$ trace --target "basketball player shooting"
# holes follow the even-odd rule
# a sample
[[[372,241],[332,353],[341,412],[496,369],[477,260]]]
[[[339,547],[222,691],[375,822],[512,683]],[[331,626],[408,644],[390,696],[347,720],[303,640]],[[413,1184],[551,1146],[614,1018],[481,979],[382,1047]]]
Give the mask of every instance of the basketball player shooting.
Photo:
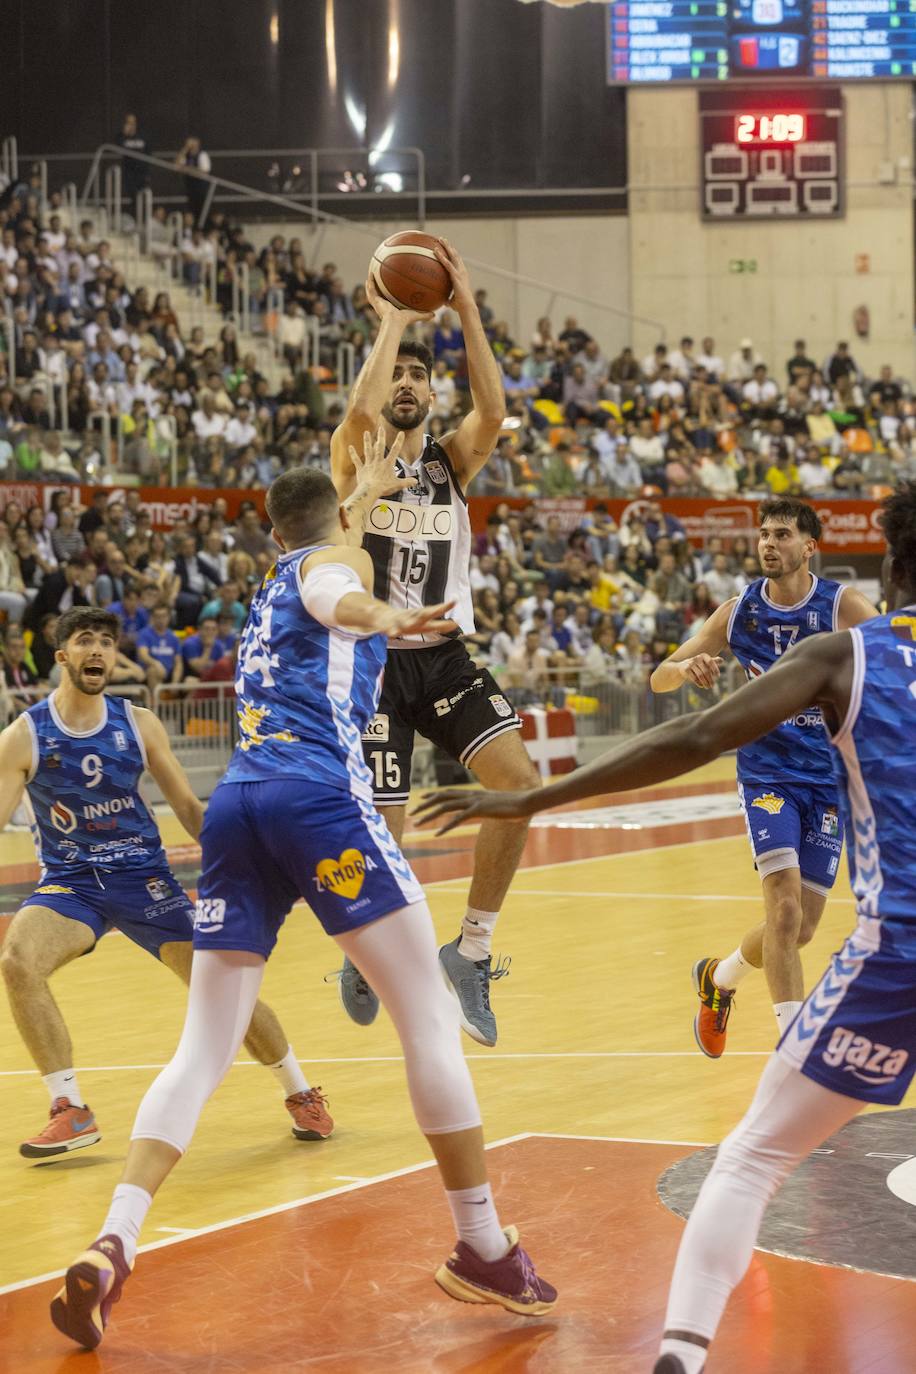
[[[517,790],[539,786],[539,776],[519,737],[520,719],[487,670],[475,666],[460,638],[475,629],[469,578],[471,535],[465,491],[493,451],[506,408],[500,371],[482,326],[467,270],[458,252],[444,239],[434,240],[436,257],[452,281],[451,306],[458,314],[465,341],[472,406],[456,428],[435,442],[423,430],[430,407],[432,356],[425,345],[403,338],[408,327],[432,316],[396,306],[382,295],[370,273],[366,290],[380,321],[379,336],[354,385],[344,420],[334,433],[331,452],[333,478],[352,525],[363,528],[363,545],[373,560],[375,597],[403,610],[454,600],[453,620],[444,634],[411,636],[392,641],[378,711],[364,738],[364,757],[374,779],[374,799],[399,845],[403,834],[415,730],[469,769],[489,790]],[[492,967],[491,943],[498,914],[521,857],[528,832],[525,822],[484,821],[475,848],[473,877],[460,936],[440,949],[441,966],[459,1003],[463,1028],[478,1043],[495,1046],[498,1031],[489,1000],[489,983],[509,970],[504,964]],[[362,451],[364,436],[382,424],[387,446],[404,435],[396,466],[400,477],[414,479],[412,486],[370,504],[352,500],[358,474],[350,450]],[[341,1000],[352,1020],[369,1025],[378,1011],[378,1001],[369,985],[349,962],[341,973]]]

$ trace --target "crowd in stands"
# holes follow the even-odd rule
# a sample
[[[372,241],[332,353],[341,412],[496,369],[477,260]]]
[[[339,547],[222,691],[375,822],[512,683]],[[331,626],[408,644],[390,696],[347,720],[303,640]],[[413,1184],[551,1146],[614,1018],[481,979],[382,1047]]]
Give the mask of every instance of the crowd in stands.
[[[92,481],[111,467],[99,413],[121,426],[124,442],[116,480],[159,484],[171,480],[171,436],[177,441],[176,477],[182,485],[262,489],[283,469],[303,462],[328,467],[331,434],[342,413],[333,378],[340,343],[349,345],[357,372],[374,341],[377,323],[361,284],[349,290],[332,261],[314,270],[307,264],[301,238],[277,234],[258,251],[244,228],[217,211],[201,230],[188,210],[183,238],[175,244],[161,204],[154,211],[149,251],[161,258],[178,255],[187,286],[212,290],[225,316],[230,313],[234,281],[246,264],[253,328],[273,331],[285,370],[273,386],[252,353],[241,353],[236,325],[228,319],[214,339],[181,324],[167,293],[132,288],[91,220],[68,224],[61,195],[53,193],[43,214],[36,176],[0,193],[0,477]],[[643,359],[626,347],[613,357],[571,316],[559,331],[544,317],[528,338],[514,338],[480,290],[478,307],[504,374],[508,425],[474,492],[487,495],[630,497],[644,491],[727,500],[737,493],[845,497],[878,495],[916,473],[916,404],[909,385],[888,366],[867,377],[844,341],[826,359],[814,360],[801,338],[785,363],[761,357],[748,337],[721,354],[713,338],[658,345]],[[426,332],[434,355],[432,433],[450,428],[470,404],[466,360],[458,320],[446,308]],[[306,330],[317,330],[320,362],[307,368]]]
[[[329,470],[331,434],[343,411],[304,362],[306,319],[316,320],[324,363],[331,369],[341,342],[351,345],[358,370],[374,340],[377,322],[361,286],[348,290],[332,262],[315,272],[306,263],[300,239],[277,235],[258,252],[242,228],[217,213],[202,231],[188,215],[181,245],[169,239],[162,206],[154,214],[151,249],[160,255],[180,253],[183,278],[195,290],[214,283],[217,302],[229,312],[234,274],[246,262],[255,325],[275,328],[286,371],[275,389],[250,353],[240,357],[236,327],[228,320],[213,340],[181,325],[167,294],[132,288],[91,220],[69,225],[60,196],[52,194],[44,214],[34,179],[0,193],[0,479],[48,480],[60,486],[48,510],[7,505],[0,519],[0,614],[5,620],[4,674],[9,691],[54,683],[54,617],[72,604],[114,605],[125,624],[118,675],[149,687],[190,678],[231,677],[234,647],[252,590],[272,561],[271,541],[252,504],[231,526],[216,488],[263,489],[282,469],[305,462]],[[746,338],[726,357],[711,338],[658,346],[641,360],[627,347],[613,358],[571,317],[560,332],[544,317],[528,339],[516,340],[480,290],[477,306],[505,378],[507,426],[473,491],[494,498],[590,495],[600,504],[570,531],[532,504],[519,511],[503,505],[477,539],[472,572],[477,621],[474,649],[509,688],[523,695],[594,689],[603,681],[644,685],[652,668],[724,601],[760,573],[749,542],[709,540],[702,556],[690,547],[680,524],[656,500],[669,495],[875,496],[916,472],[916,405],[908,384],[883,367],[876,378],[864,376],[846,342],[818,362],[799,339],[785,365],[770,365]],[[446,308],[426,332],[433,358],[430,433],[452,428],[470,404],[467,364],[459,322]],[[178,482],[214,489],[213,500],[191,525],[179,524],[166,537],[154,530],[131,483],[168,483],[171,434],[175,433]],[[75,483],[107,479],[128,493],[122,501],[101,492],[85,512],[73,500]],[[99,412],[124,429],[123,459],[113,474]],[[601,501],[639,495],[648,502],[617,526]],[[279,291],[283,307],[271,322],[266,312]]]

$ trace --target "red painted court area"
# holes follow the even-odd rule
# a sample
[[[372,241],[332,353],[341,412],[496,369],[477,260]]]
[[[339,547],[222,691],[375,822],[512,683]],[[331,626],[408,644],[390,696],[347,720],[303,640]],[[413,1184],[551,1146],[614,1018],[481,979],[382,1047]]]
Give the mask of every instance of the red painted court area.
[[[109,1374],[226,1374],[256,1371],[319,1370],[324,1374],[583,1374],[639,1374],[652,1369],[670,1273],[683,1224],[660,1204],[654,1188],[662,1170],[689,1151],[685,1146],[532,1135],[494,1147],[490,1161],[503,1215],[516,1223],[540,1270],[561,1290],[555,1314],[531,1321],[490,1308],[459,1305],[438,1291],[431,1276],[451,1245],[449,1221],[434,1171],[426,1167],[143,1252],[97,1354],[76,1353],[50,1325],[46,1307],[60,1280],[51,1280],[0,1296],[0,1369],[17,1374],[72,1374],[94,1368]],[[916,1304],[912,1283],[757,1255],[732,1301],[706,1369],[709,1374],[901,1374],[915,1367]]]

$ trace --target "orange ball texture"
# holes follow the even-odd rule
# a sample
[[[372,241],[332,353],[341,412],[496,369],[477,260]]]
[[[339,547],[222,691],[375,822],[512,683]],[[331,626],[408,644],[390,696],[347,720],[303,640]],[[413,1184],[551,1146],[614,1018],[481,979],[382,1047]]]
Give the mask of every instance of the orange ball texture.
[[[398,308],[426,312],[438,310],[446,303],[453,291],[450,275],[435,255],[436,238],[420,231],[403,231],[390,236],[377,247],[371,260],[370,271],[382,295]]]

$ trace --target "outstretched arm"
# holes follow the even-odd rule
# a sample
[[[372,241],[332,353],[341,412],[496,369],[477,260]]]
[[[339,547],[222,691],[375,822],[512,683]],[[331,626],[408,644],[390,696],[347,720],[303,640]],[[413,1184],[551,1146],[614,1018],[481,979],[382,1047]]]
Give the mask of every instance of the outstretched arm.
[[[720,656],[727,647],[727,629],[729,619],[737,598],[731,598],[718,607],[696,634],[684,643],[654,670],[649,680],[651,690],[656,693],[674,691],[686,681],[703,688],[712,688],[725,662]]]
[[[473,816],[518,819],[587,797],[652,785],[689,771],[770,731],[792,714],[816,703],[826,709],[833,725],[845,716],[852,687],[853,649],[849,633],[812,636],[780,658],[771,669],[717,705],[697,715],[688,714],[647,731],[559,781],[541,789],[510,793],[454,791],[428,795],[413,816],[423,824],[447,813],[455,813],[442,832]]]
[[[466,267],[457,250],[445,239],[438,239],[436,255],[451,276],[453,288],[450,304],[458,313],[465,341],[472,408],[454,432],[444,437],[442,444],[448,453],[462,486],[466,486],[483,467],[493,452],[506,409],[506,404],[501,371],[485,333]]]

